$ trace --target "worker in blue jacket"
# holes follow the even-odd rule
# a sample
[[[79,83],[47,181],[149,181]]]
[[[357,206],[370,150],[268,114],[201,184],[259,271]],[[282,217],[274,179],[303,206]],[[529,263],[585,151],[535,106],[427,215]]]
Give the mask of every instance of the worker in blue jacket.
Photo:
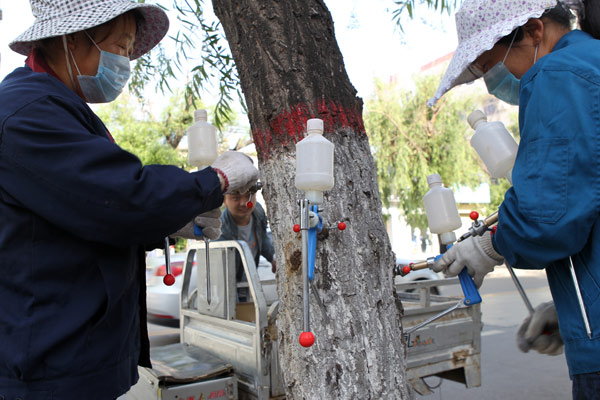
[[[129,78],[129,63],[154,47],[166,33],[169,25],[165,12],[160,7],[126,0],[30,0],[36,18],[33,25],[10,44],[12,50],[27,56],[26,65],[13,71],[0,84],[0,301],[0,399],[116,399],[138,380],[137,365],[150,366],[148,337],[146,329],[144,249],[194,223],[206,227],[205,234],[215,240],[220,234],[220,208],[224,193],[245,188],[256,183],[258,172],[248,157],[237,152],[226,152],[210,168],[192,173],[170,166],[142,166],[139,159],[114,143],[107,128],[86,103],[107,103],[117,98]]]
[[[574,399],[600,399],[600,168],[600,31],[600,3],[595,0],[519,0],[465,0],[456,16],[459,45],[431,104],[452,87],[483,77],[489,92],[505,102],[519,105],[520,143],[512,177],[514,186],[507,191],[500,209],[496,233],[470,238],[455,245],[435,264],[434,269],[456,276],[465,266],[477,282],[504,261],[517,268],[545,268],[554,302],[542,304],[524,322],[517,333],[518,347],[524,351],[533,349],[546,354],[562,354],[563,344],[572,381]],[[573,15],[578,15],[581,30],[571,30]],[[574,281],[569,270],[572,261],[578,284]],[[583,304],[579,306],[576,284],[582,296]]]
[[[220,240],[242,240],[247,243],[254,258],[257,267],[261,256],[265,257],[271,264],[271,269],[274,274],[276,270],[275,254],[271,233],[267,230],[268,224],[267,217],[264,210],[260,204],[253,200],[251,193],[247,192],[243,194],[237,192],[226,194],[224,201],[225,209],[222,213],[221,217],[222,225]],[[239,282],[243,277],[243,269],[236,267],[236,278]]]

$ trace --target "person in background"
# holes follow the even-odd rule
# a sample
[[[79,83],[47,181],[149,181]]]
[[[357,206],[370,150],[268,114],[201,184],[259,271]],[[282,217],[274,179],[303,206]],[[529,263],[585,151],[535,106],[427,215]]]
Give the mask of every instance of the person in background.
[[[483,77],[489,92],[501,100],[519,106],[520,143],[512,175],[514,186],[507,191],[499,212],[497,231],[469,238],[455,245],[434,265],[434,270],[456,275],[466,266],[476,282],[481,282],[484,276],[504,261],[516,268],[545,268],[554,301],[538,306],[533,315],[527,318],[517,332],[517,344],[522,351],[533,349],[545,354],[561,354],[564,348],[573,386],[573,399],[600,399],[600,169],[597,164],[600,144],[600,2],[596,0],[465,0],[456,16],[459,43],[431,105],[453,86]],[[591,331],[586,328],[570,271],[573,262]],[[571,30],[574,14],[578,17],[581,30]]]
[[[276,273],[276,265],[274,255],[274,250],[271,233],[267,231],[267,218],[264,210],[258,202],[253,201],[253,207],[248,207],[248,202],[251,196],[249,192],[242,193],[236,192],[225,195],[224,204],[226,208],[222,213],[221,217],[222,223],[222,233],[219,240],[242,240],[246,242],[252,252],[256,265],[259,266],[259,259],[261,255],[267,259],[272,265],[272,272]],[[239,267],[236,272],[237,281],[241,281],[243,272]]]
[[[120,148],[113,140],[107,128],[86,103],[109,103],[119,95],[129,79],[131,62],[149,51],[166,35],[169,25],[165,12],[157,6],[125,0],[30,0],[35,23],[9,45],[11,49],[27,57],[25,66],[16,69],[0,83],[0,273],[0,399],[114,399],[126,392],[138,379],[137,365],[150,366],[145,303],[145,250],[164,243],[164,238],[195,223],[206,228],[204,233],[215,240],[220,234],[220,209],[224,193],[245,189],[256,183],[259,173],[248,156],[234,152],[223,153],[207,170],[191,173],[173,166],[157,165],[143,166],[138,158]]]

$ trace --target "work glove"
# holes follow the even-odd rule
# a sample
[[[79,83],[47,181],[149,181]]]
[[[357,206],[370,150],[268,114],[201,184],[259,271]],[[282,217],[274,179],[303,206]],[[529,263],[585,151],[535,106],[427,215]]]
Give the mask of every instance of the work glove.
[[[563,351],[563,342],[558,327],[558,317],[554,303],[551,301],[539,305],[534,311],[534,313],[525,319],[517,332],[516,340],[519,348],[522,352],[527,352],[531,349],[535,350],[542,354],[553,355],[560,355]]]
[[[219,208],[217,208],[201,214],[194,218],[194,220],[187,224],[182,228],[169,236],[174,237],[179,237],[187,239],[198,239],[202,237],[194,235],[194,226],[196,225],[202,228],[205,237],[212,240],[218,239],[221,235],[221,228],[222,224],[221,217],[221,212]]]
[[[225,186],[224,193],[229,194],[234,192],[245,193],[258,181],[258,169],[254,167],[252,159],[243,153],[234,151],[227,151],[219,156],[213,163],[211,167],[219,173],[225,181]]]
[[[434,264],[432,269],[437,272],[444,271],[447,276],[457,276],[466,266],[469,274],[473,277],[474,284],[479,288],[483,281],[484,276],[492,271],[496,265],[501,265],[504,261],[503,257],[496,252],[493,247],[491,241],[491,233],[488,231],[481,236],[472,236],[462,241],[457,243],[448,250]]]

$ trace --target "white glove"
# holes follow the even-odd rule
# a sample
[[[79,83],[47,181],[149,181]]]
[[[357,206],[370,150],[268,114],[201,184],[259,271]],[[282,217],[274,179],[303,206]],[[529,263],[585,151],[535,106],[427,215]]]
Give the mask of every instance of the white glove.
[[[496,252],[493,247],[491,241],[491,235],[489,231],[480,236],[472,236],[454,245],[433,265],[432,269],[437,272],[445,271],[448,276],[457,276],[466,266],[469,274],[473,277],[474,284],[479,288],[481,286],[484,276],[493,270],[496,265],[501,265],[504,261],[503,257]]]
[[[214,240],[218,239],[221,235],[221,228],[222,224],[221,217],[221,212],[219,208],[217,208],[199,215],[192,221],[176,232],[171,235],[173,237],[179,237],[189,239],[197,239],[203,236],[194,235],[194,226],[196,225],[202,228],[205,237]]]
[[[543,354],[552,355],[560,355],[563,351],[563,342],[558,329],[558,317],[554,304],[551,300],[550,302],[540,304],[534,311],[533,315],[528,316],[524,321],[517,332],[517,345],[522,352],[528,352],[531,348]]]
[[[258,169],[254,167],[252,159],[243,153],[234,151],[227,151],[219,156],[213,163],[211,167],[224,175],[226,182],[226,187],[224,193],[228,194],[233,192],[246,193],[252,185],[256,184],[258,177]]]

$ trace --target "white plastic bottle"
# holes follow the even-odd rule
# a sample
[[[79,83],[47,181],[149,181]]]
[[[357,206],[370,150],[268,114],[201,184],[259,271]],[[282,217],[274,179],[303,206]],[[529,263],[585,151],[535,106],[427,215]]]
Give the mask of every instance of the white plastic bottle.
[[[307,122],[307,130],[308,136],[303,139],[296,144],[296,172],[295,187],[305,192],[305,198],[314,204],[322,204],[323,200],[323,192],[331,189],[334,185],[334,146],[330,141],[323,137],[323,131],[324,127],[322,119],[309,119]]]
[[[430,189],[423,198],[426,213],[428,221],[429,228],[431,232],[440,235],[440,241],[445,245],[453,243],[456,239],[454,231],[462,225],[452,190],[442,186],[442,180],[439,174],[430,174],[427,179]]]
[[[501,122],[497,121],[492,122],[488,122],[487,118],[483,112],[479,110],[475,110],[468,116],[467,120],[475,132],[471,140],[471,144],[481,158],[492,177],[497,178],[506,177],[512,185],[512,170],[517,153],[518,145],[513,137]]]
[[[188,142],[188,159],[190,164],[198,167],[201,169],[209,166],[218,156],[217,139],[216,128],[207,121],[207,111],[203,109],[194,110],[194,124],[187,130]]]

